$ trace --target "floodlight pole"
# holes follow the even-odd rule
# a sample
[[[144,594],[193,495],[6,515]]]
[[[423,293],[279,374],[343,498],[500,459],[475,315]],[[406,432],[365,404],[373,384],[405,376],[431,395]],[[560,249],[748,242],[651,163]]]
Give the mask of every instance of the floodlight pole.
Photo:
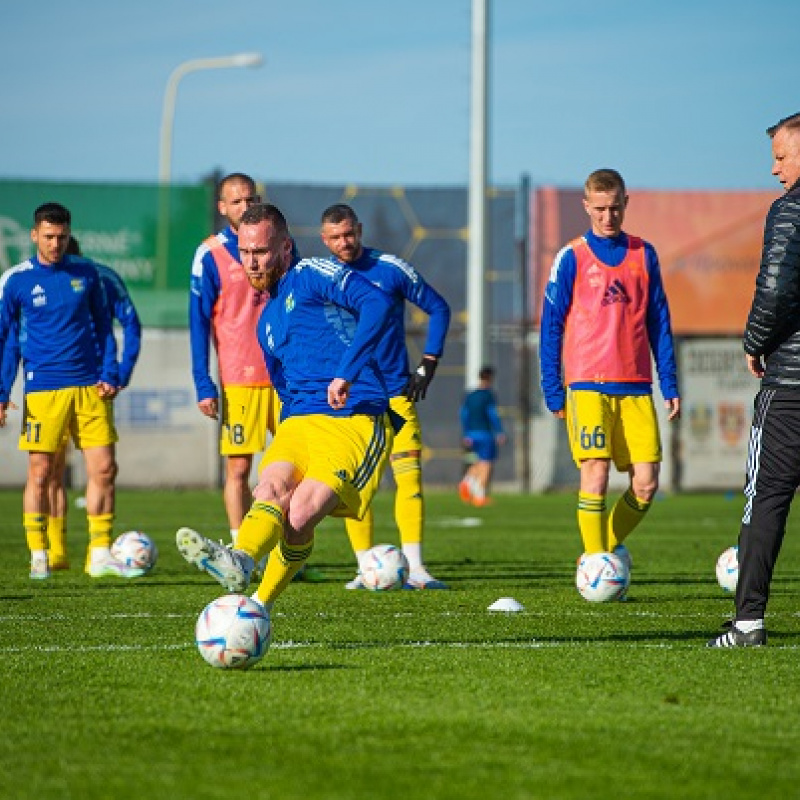
[[[468,217],[467,324],[466,339],[465,388],[472,388],[476,383],[479,371],[484,362],[486,342],[486,304],[485,281],[487,253],[487,164],[488,160],[487,129],[487,106],[488,0],[472,0],[472,52],[470,165]]]
[[[258,67],[263,63],[263,56],[258,53],[242,53],[228,56],[193,59],[181,63],[173,70],[168,79],[164,96],[160,135],[159,158],[159,200],[156,286],[165,289],[167,276],[168,262],[171,166],[174,116],[178,85],[184,76],[192,72],[203,70],[231,68]]]

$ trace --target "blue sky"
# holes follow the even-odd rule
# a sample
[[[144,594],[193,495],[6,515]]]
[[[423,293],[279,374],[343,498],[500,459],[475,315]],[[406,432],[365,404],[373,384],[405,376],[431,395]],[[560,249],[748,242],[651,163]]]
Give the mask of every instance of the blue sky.
[[[265,55],[262,68],[203,71],[189,75],[179,85],[175,115],[172,167],[173,180],[194,182],[215,169],[244,171],[275,182],[434,185],[464,185],[469,175],[469,139],[471,6],[469,0],[361,0],[228,3],[205,0],[75,0],[67,2],[8,3],[0,32],[1,120],[0,178],[156,181],[163,94],[170,71],[184,60],[255,51]],[[770,150],[764,127],[800,108],[800,3],[795,0],[608,0],[604,4],[582,0],[494,0],[491,7],[490,182],[513,186],[525,172],[535,184],[580,185],[588,172],[603,165],[620,168],[630,185],[645,188],[780,189],[770,172]]]

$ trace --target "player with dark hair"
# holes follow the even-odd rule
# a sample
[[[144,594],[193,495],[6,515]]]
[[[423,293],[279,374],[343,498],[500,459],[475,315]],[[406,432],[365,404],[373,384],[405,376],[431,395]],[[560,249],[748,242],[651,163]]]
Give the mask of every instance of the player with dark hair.
[[[490,504],[489,491],[494,464],[499,454],[499,447],[505,443],[506,439],[497,407],[496,397],[492,387],[496,370],[490,366],[484,366],[479,372],[479,384],[477,388],[467,393],[460,409],[460,417],[462,428],[462,439],[464,446],[474,453],[475,459],[468,469],[459,485],[459,494],[462,500],[479,507]]]
[[[93,577],[107,576],[137,577],[145,571],[125,566],[109,554],[114,517],[114,487],[117,469],[114,444],[118,440],[113,420],[113,400],[120,382],[111,318],[98,272],[90,261],[66,254],[70,236],[71,214],[61,203],[47,203],[36,209],[31,236],[37,255],[4,273],[0,282],[0,358],[4,358],[9,337],[18,334],[25,377],[23,423],[18,448],[29,452],[28,474],[23,500],[23,524],[31,557],[30,578],[45,579],[51,575],[47,554],[47,533],[49,512],[48,488],[59,451],[67,434],[83,452],[87,475],[86,504],[90,543],[86,571]],[[5,364],[0,377],[0,426],[5,425],[11,386]]]
[[[258,323],[258,338],[271,376],[282,402],[282,417],[274,438],[261,460],[258,484],[253,492],[255,500],[242,523],[234,549],[227,548],[186,527],[176,533],[177,548],[188,561],[207,571],[230,591],[240,592],[248,585],[255,563],[271,552],[265,575],[254,597],[268,609],[306,561],[313,547],[315,526],[328,515],[362,517],[368,507],[387,461],[393,435],[385,383],[373,357],[392,308],[388,296],[350,269],[321,259],[295,260],[285,217],[274,205],[252,205],[241,218],[239,229],[239,256],[252,287],[271,295]]]
[[[450,308],[442,296],[432,288],[412,266],[400,258],[362,245],[362,226],[351,206],[339,202],[323,211],[321,222],[321,238],[331,254],[333,262],[353,269],[384,291],[391,298],[392,310],[390,324],[376,352],[378,363],[387,383],[392,410],[406,421],[395,438],[390,461],[396,485],[395,520],[400,533],[403,552],[408,560],[410,569],[407,587],[414,589],[447,589],[446,585],[430,575],[423,562],[422,549],[424,534],[424,499],[421,464],[422,432],[415,404],[424,398],[442,355],[450,318]],[[406,301],[416,306],[429,315],[428,333],[423,357],[414,372],[410,371],[405,335],[405,319]],[[360,565],[374,543],[374,517],[369,509],[363,520],[347,519],[346,526],[352,547]],[[365,588],[360,575],[346,585],[350,589]]]
[[[122,278],[113,269],[93,261],[92,265],[98,272],[105,292],[107,304],[114,320],[120,324],[122,331],[122,354],[118,363],[119,373],[118,391],[127,387],[139,355],[141,343],[141,325],[137,312]],[[65,481],[68,438],[55,455],[53,469],[48,488],[49,512],[47,532],[49,567],[51,571],[70,569],[66,546],[67,500]],[[14,383],[20,358],[20,348],[17,335],[10,335],[4,352],[3,369],[11,370],[8,386]],[[75,237],[70,235],[66,251],[67,256],[82,257],[80,246]]]

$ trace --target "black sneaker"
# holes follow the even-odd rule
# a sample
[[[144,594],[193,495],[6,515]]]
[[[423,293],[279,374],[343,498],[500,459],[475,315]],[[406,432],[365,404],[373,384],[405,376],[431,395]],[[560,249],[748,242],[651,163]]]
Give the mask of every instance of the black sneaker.
[[[733,624],[726,632],[709,641],[706,646],[714,648],[751,647],[757,647],[766,645],[767,641],[767,634],[764,628],[755,629],[747,633],[742,632]]]

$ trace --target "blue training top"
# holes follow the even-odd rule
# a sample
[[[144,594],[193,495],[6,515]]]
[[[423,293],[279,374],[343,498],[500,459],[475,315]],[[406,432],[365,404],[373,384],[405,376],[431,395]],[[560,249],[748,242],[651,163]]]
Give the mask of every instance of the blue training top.
[[[405,334],[405,300],[411,302],[430,316],[424,353],[438,357],[442,355],[451,315],[449,306],[442,296],[426,283],[420,274],[409,264],[401,258],[370,248],[364,248],[357,261],[343,265],[355,270],[390,296],[392,300],[392,308],[387,329],[376,350],[376,360],[385,378],[390,396],[399,395],[406,385],[410,374]],[[338,265],[344,263],[332,255],[331,260]]]
[[[556,256],[545,292],[540,333],[541,382],[547,408],[552,412],[561,411],[565,405],[565,390],[562,377],[562,348],[566,319],[571,306],[577,271],[577,264],[573,248],[565,245]],[[667,298],[663,286],[658,258],[652,245],[645,242],[645,261],[649,276],[649,288],[646,324],[650,348],[654,356],[662,395],[666,399],[678,398],[677,371]],[[626,256],[628,239],[624,232],[616,237],[599,237],[590,231],[583,235],[591,250],[601,262],[612,267],[619,266]],[[609,383],[574,383],[571,388],[595,390],[612,395],[644,395],[653,393],[650,383]]]
[[[99,275],[93,264],[83,257],[67,256],[54,265],[42,265],[35,257],[6,271],[0,279],[0,354],[4,353],[10,336],[19,335],[24,372],[25,392],[94,385],[101,380],[115,386],[119,385],[115,340],[113,336],[111,318]],[[0,402],[7,402],[13,380],[9,381],[7,372],[4,368],[0,377]]]
[[[282,419],[297,415],[322,414],[333,416],[349,416],[362,413],[372,415],[382,414],[389,408],[386,384],[374,360],[375,348],[384,332],[391,307],[390,297],[352,270],[326,259],[297,260],[271,291],[271,297],[259,320],[257,333],[273,383],[283,404]],[[352,383],[345,409],[335,410],[328,404],[327,389],[333,378],[340,378]]]
[[[118,321],[122,329],[123,338],[121,359],[118,364],[120,387],[126,387],[129,383],[140,352],[141,344],[141,324],[137,312],[122,278],[111,268],[95,262],[90,262],[99,274],[106,298],[106,302],[114,320]],[[9,334],[3,353],[0,371],[0,385],[9,387],[9,392],[15,380],[21,356],[20,333],[15,323]]]

